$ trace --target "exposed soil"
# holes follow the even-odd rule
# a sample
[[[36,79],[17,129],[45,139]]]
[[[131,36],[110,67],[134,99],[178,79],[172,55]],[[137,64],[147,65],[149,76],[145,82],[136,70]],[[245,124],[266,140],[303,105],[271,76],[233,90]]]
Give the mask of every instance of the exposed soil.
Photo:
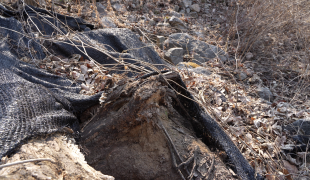
[[[84,151],[87,162],[96,169],[106,174],[112,175],[117,179],[178,179],[190,177],[212,179],[236,179],[226,167],[218,156],[211,152],[205,144],[197,138],[190,123],[190,119],[183,116],[174,108],[178,105],[174,98],[176,97],[175,93],[155,79],[150,78],[142,81],[129,83],[119,88],[123,90],[114,90],[114,92],[119,92],[118,98],[112,100],[103,107],[99,108],[99,113],[92,118],[85,126],[82,131],[81,143]],[[176,166],[183,162],[187,162],[182,166],[180,166],[180,172]],[[110,97],[116,97],[113,93]]]

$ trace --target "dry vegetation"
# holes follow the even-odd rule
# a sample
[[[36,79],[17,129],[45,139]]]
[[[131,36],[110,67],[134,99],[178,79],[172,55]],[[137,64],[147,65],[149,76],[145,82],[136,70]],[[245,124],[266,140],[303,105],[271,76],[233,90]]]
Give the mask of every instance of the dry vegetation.
[[[309,24],[309,12],[310,2],[306,0],[295,1],[281,0],[254,0],[244,1],[242,0],[237,3],[231,1],[227,3],[229,7],[227,11],[227,16],[229,27],[229,31],[225,27],[221,29],[226,43],[226,50],[230,53],[235,55],[237,64],[234,69],[240,71],[246,67],[253,67],[256,74],[259,74],[263,84],[278,95],[271,106],[278,112],[282,112],[280,103],[283,103],[300,112],[309,109],[309,92],[310,88],[309,73]],[[268,179],[283,179],[284,177],[288,179],[305,179],[309,178],[309,165],[305,162],[301,162],[282,152],[285,145],[294,144],[291,140],[291,136],[286,134],[281,130],[276,134],[272,129],[266,130],[263,136],[259,129],[248,126],[243,135],[231,135],[239,138],[239,147],[242,152],[249,151],[244,149],[249,148],[251,152],[246,155],[254,167]],[[297,116],[282,119],[278,119],[274,117],[268,118],[268,123],[281,127],[301,118]],[[270,146],[266,154],[262,153],[267,144],[274,146],[275,149],[270,151]],[[259,116],[247,116],[255,122]],[[225,129],[229,129],[227,124],[221,123]],[[252,101],[255,107],[263,106]],[[259,142],[262,137],[266,142]],[[265,123],[264,128],[270,128]],[[241,86],[249,87],[245,83]],[[249,106],[244,109],[251,110]],[[291,173],[294,168],[296,173]],[[241,84],[239,80],[237,87]],[[238,107],[242,109],[243,104]],[[241,128],[239,125],[233,127]],[[252,91],[248,88],[247,92]],[[233,131],[229,134],[235,134]],[[246,58],[251,55],[255,56]],[[252,123],[244,123],[249,125]]]
[[[285,0],[241,0],[237,2],[233,0],[227,0],[223,3],[216,2],[215,5],[224,6],[226,17],[226,23],[221,24],[219,28],[214,26],[210,29],[218,29],[217,35],[211,34],[203,40],[212,44],[217,44],[226,50],[231,56],[236,58],[235,63],[223,64],[216,60],[201,65],[213,72],[213,76],[202,76],[194,73],[190,74],[186,71],[179,71],[182,75],[190,92],[194,94],[197,102],[214,116],[230,136],[255,169],[268,179],[290,179],[309,178],[309,166],[303,157],[293,158],[284,153],[282,147],[295,146],[290,136],[282,130],[282,126],[287,125],[298,119],[305,117],[310,105],[309,94],[310,89],[309,70],[309,35],[310,16],[309,15],[310,1],[306,0],[293,1]],[[242,71],[251,74],[259,74],[258,80],[263,85],[271,89],[276,96],[274,102],[269,104],[252,96],[251,91],[258,86],[247,85],[248,81],[241,81],[233,75]],[[118,23],[117,14],[113,14],[114,20],[119,27],[126,27],[123,23]],[[227,103],[222,102],[221,93],[225,95]],[[162,54],[161,48],[155,47],[159,54]],[[214,92],[213,87],[217,88],[222,93]],[[254,72],[247,72],[250,66]],[[286,116],[280,118],[282,112]],[[182,21],[188,21],[183,16]],[[152,38],[146,36],[141,38]],[[197,1],[203,3],[206,1]]]
[[[286,82],[282,82],[288,87],[292,87],[291,82],[296,89],[292,89],[284,95],[293,98],[289,101],[296,101],[301,100],[302,97],[307,90],[305,85],[308,80],[309,51],[309,24],[310,26],[309,12],[310,2],[306,0],[297,1],[275,0],[262,1],[260,0],[251,0],[249,1],[242,1],[237,4],[230,4],[234,7],[229,10],[227,14],[232,15],[229,20],[230,22],[230,29],[226,36],[233,47],[238,47],[237,57],[243,62],[248,61],[245,57],[247,52],[252,52],[254,55],[254,60],[258,62],[271,72],[268,76],[276,77],[278,81],[282,78],[288,78]],[[287,75],[292,73],[297,75],[297,77],[281,77],[278,72],[283,72]],[[297,94],[292,92],[298,92]]]

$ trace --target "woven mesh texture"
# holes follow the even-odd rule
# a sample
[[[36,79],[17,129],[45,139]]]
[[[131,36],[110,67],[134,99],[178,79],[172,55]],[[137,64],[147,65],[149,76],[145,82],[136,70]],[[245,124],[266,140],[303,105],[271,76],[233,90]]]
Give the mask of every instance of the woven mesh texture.
[[[79,84],[75,83],[68,79],[49,73],[34,66],[19,60],[22,57],[26,56],[31,59],[42,60],[45,56],[41,46],[37,40],[31,37],[33,29],[29,32],[24,32],[24,27],[13,17],[7,18],[0,16],[0,111],[0,158],[10,153],[24,141],[34,136],[58,131],[65,126],[72,128],[76,132],[78,132],[78,119],[81,113],[90,107],[99,103],[100,93],[92,96],[87,96],[79,94],[80,90]],[[119,57],[137,59],[153,64],[165,64],[165,62],[156,54],[152,48],[145,46],[134,33],[127,29],[105,29],[92,32],[82,32],[77,35],[88,43],[101,43],[101,46],[106,47],[114,57]],[[62,55],[68,57],[74,54],[80,54],[87,58],[78,48],[82,49],[79,42],[76,41],[78,47],[64,42],[55,42],[45,43],[48,50],[57,55]],[[100,63],[105,64],[117,64],[104,53],[98,50],[91,48],[86,48],[87,54]],[[123,73],[123,71],[119,72],[115,71],[109,73]],[[140,64],[136,61],[129,60],[133,63]],[[124,54],[123,50],[128,50]],[[135,75],[130,73],[126,75]],[[112,49],[107,48],[112,46]],[[27,31],[30,29],[26,27]]]

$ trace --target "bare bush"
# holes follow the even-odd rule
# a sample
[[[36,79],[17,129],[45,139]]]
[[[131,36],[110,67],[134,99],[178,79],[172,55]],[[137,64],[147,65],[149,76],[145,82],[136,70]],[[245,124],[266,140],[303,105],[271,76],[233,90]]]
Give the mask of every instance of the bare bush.
[[[310,102],[308,93],[310,89],[309,72],[309,51],[310,45],[309,41],[310,33],[309,28],[310,22],[309,13],[310,1],[304,0],[291,1],[289,0],[239,0],[237,3],[236,0],[231,0],[228,4],[227,17],[227,21],[229,29],[222,33],[226,36],[229,52],[235,54],[240,63],[249,63],[253,64],[256,73],[260,73],[263,77],[264,85],[270,88],[272,83],[278,84],[278,88],[271,88],[277,97],[274,104],[281,101],[288,102],[295,106],[300,106],[300,110],[306,104]],[[267,176],[279,176],[281,172],[285,174],[282,170],[283,165],[281,161],[285,160],[285,157],[280,157],[262,160],[267,170]],[[255,58],[246,58],[246,52],[251,52]],[[300,166],[299,174],[303,174]],[[282,126],[286,124],[283,122],[279,122]]]
[[[310,34],[309,29],[310,21],[308,8],[310,7],[310,2],[306,0],[293,1],[281,0],[242,0],[238,2],[232,1],[228,4],[233,7],[228,10],[227,13],[229,29],[226,33],[226,37],[233,47],[238,47],[237,52],[238,56],[243,62],[246,60],[245,55],[248,52],[253,52],[255,59],[266,65],[268,65],[269,71],[275,73],[268,74],[277,78],[283,78],[276,74],[277,71],[293,72],[297,76],[287,77],[289,78],[293,78],[285,83],[290,83],[300,81],[300,78],[308,77],[309,56],[309,40]],[[290,94],[285,94],[285,96],[293,97],[296,94],[292,93]],[[296,87],[301,87],[300,86],[293,85]]]

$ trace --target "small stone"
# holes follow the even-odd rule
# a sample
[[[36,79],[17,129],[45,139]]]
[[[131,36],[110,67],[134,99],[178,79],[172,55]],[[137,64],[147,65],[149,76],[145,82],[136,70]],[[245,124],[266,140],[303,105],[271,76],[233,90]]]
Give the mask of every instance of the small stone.
[[[238,79],[242,81],[247,78],[247,75],[245,73],[241,72],[238,74]]]
[[[166,27],[170,27],[172,26],[168,23],[163,23],[163,26]]]
[[[196,67],[198,68],[194,68],[189,71],[194,72],[198,74],[209,75],[210,75],[213,73],[211,72],[205,68],[203,67]]]
[[[193,59],[200,62],[205,62],[206,60],[198,54],[195,53],[193,56]]]
[[[156,23],[152,18],[149,22],[149,25],[154,26],[156,25]]]
[[[182,16],[180,13],[174,11],[170,11],[169,14],[171,16],[175,16],[179,18]]]
[[[83,83],[81,84],[81,88],[87,91],[89,91],[90,90],[89,86],[88,86]]]
[[[84,30],[85,32],[90,31],[92,30],[88,27],[87,26]]]
[[[117,27],[113,22],[111,18],[107,17],[103,17],[101,18],[101,22],[103,26],[103,27],[108,28],[117,28]]]
[[[79,74],[79,77],[75,80],[81,81],[85,81],[85,78],[83,74]]]
[[[198,13],[196,12],[190,12],[189,15],[194,18],[198,18]]]
[[[106,7],[99,2],[96,3],[98,13],[102,15],[102,14],[106,14]]]
[[[96,18],[97,17],[96,12],[92,12],[91,15],[92,18]]]
[[[136,22],[137,20],[135,16],[133,15],[129,15],[127,18],[128,21],[132,23]]]
[[[257,93],[261,98],[266,100],[272,102],[274,97],[273,96],[272,92],[268,89],[270,88],[264,87],[259,86],[257,89]]]
[[[123,4],[119,4],[117,3],[113,5],[112,4],[113,9],[118,12],[122,12],[123,13],[127,11],[125,6]]]
[[[71,74],[74,79],[80,78],[79,77],[81,74],[76,71],[73,71],[69,74]]]
[[[115,3],[119,3],[119,0],[110,0],[110,2],[113,6]]]
[[[172,26],[168,23],[158,23],[157,26],[160,27],[170,27]]]
[[[183,21],[178,18],[174,16],[172,16],[169,20],[169,24],[173,27],[184,30],[185,28],[186,30],[186,26]]]
[[[246,69],[245,73],[246,73],[247,76],[252,77],[255,72],[251,69]]]
[[[131,7],[135,9],[136,7],[136,5],[135,4],[131,4]]]
[[[183,0],[183,4],[185,7],[189,7],[192,3],[192,1],[190,0]]]
[[[251,52],[247,52],[245,55],[247,60],[249,60],[253,58],[254,56]]]
[[[248,82],[253,84],[256,83],[261,83],[262,81],[258,75],[256,74],[252,74],[254,75],[250,78]]]
[[[190,6],[190,9],[196,11],[196,12],[200,12],[201,8],[200,8],[199,4],[194,4]]]
[[[81,65],[80,67],[81,71],[83,74],[87,74],[87,72],[88,68],[84,65]]]
[[[190,13],[190,8],[186,8],[186,13]]]
[[[174,10],[176,12],[178,12],[180,8],[179,7],[178,5],[175,5]]]
[[[154,17],[153,20],[157,22],[163,21],[163,18],[158,17]]]
[[[156,45],[162,49],[163,47],[163,42],[165,41],[165,37],[163,36],[157,36],[156,41]]]
[[[163,27],[165,25],[162,23],[157,23],[158,28],[159,27]]]
[[[172,48],[168,50],[165,54],[165,58],[169,60],[176,65],[181,62],[183,61],[183,48]]]

